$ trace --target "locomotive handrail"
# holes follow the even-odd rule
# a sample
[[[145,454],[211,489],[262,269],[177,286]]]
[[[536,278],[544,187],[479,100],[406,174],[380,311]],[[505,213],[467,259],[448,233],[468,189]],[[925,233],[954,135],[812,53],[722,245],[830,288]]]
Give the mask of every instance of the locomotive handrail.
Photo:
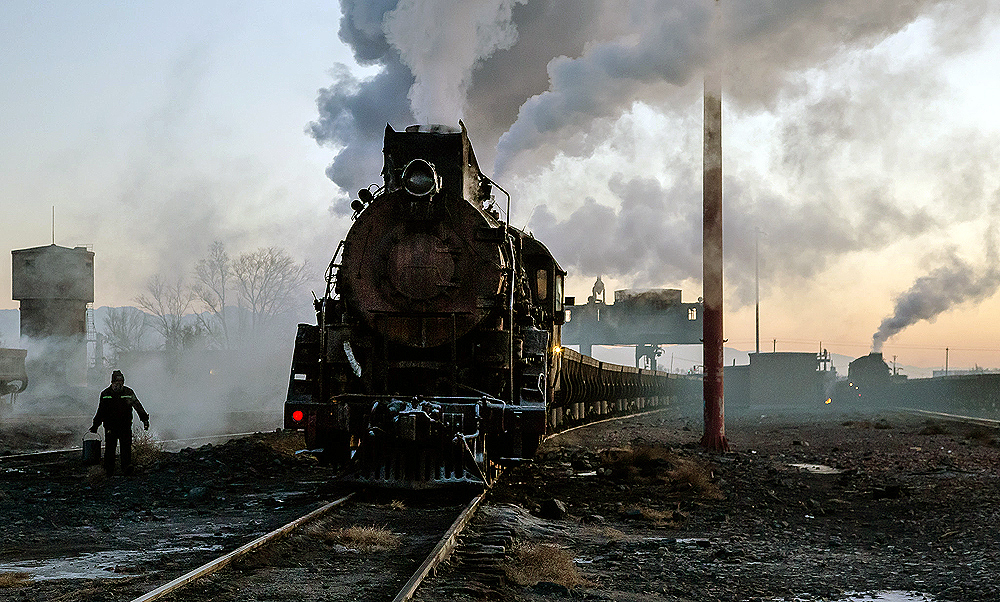
[[[344,240],[341,240],[336,250],[326,271],[325,278],[327,285],[324,297],[328,299],[333,288],[333,283],[337,278],[337,270],[339,270],[341,264],[337,263],[337,258],[343,250],[344,244]]]

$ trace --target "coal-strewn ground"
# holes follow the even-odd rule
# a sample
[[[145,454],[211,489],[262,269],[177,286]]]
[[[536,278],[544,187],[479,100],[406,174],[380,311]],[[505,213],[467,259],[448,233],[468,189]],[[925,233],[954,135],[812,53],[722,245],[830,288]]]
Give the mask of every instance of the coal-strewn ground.
[[[70,427],[47,425],[39,425],[22,422],[0,422],[0,456],[4,455],[29,453],[54,449],[65,449],[81,443],[85,429],[79,426]]]
[[[794,420],[788,417],[727,418],[732,453],[706,453],[696,444],[701,434],[700,411],[678,410],[581,429],[546,442],[537,462],[511,470],[489,497],[483,520],[512,524],[516,540],[498,566],[499,580],[460,589],[450,582],[472,580],[460,561],[447,564],[417,597],[422,601],[453,600],[455,591],[465,592],[463,599],[506,600],[590,599],[595,600],[836,600],[842,592],[901,590],[933,594],[936,600],[1000,601],[1000,449],[995,431],[899,415],[830,415]],[[0,546],[0,600],[127,600],[144,591],[142,585],[177,575],[337,496],[330,471],[293,452],[301,440],[275,433],[158,457],[134,476],[105,479],[76,460],[0,472],[0,512],[5,524]],[[3,564],[52,556],[57,551],[90,567],[89,577],[48,580],[10,576]],[[566,503],[566,514],[550,508],[553,497]],[[823,465],[836,470],[820,472],[793,464]],[[123,555],[121,550],[141,550],[147,554]]]
[[[501,515],[518,517],[522,545],[514,556],[540,564],[531,571],[505,571],[505,585],[491,588],[499,596],[480,599],[544,600],[562,597],[611,601],[835,600],[847,592],[902,591],[932,594],[936,600],[1000,601],[1000,449],[995,431],[898,415],[830,416],[793,420],[787,417],[728,420],[727,431],[734,451],[723,455],[706,453],[697,444],[701,434],[700,421],[662,415],[580,429],[546,443],[538,463],[516,469],[489,497],[494,505],[513,504]],[[460,563],[453,563],[420,598],[423,602],[445,599],[433,593],[455,591],[449,580],[469,579]],[[525,550],[559,550],[577,572],[559,568],[559,557],[525,554]],[[553,497],[567,504],[565,517],[549,509]]]
[[[262,433],[248,438],[171,453],[156,452],[151,446],[139,445],[135,453],[140,466],[134,475],[106,477],[99,466],[82,466],[79,456],[29,464],[7,461],[0,465],[0,514],[3,518],[3,535],[0,539],[0,600],[100,601],[130,600],[327,502],[340,496],[343,488],[331,483],[331,470],[318,465],[313,458],[293,453],[304,445],[298,433]]]

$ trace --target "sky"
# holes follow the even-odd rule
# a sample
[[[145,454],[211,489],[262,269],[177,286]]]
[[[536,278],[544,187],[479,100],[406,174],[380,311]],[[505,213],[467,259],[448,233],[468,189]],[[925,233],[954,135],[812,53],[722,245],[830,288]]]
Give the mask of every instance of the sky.
[[[725,332],[729,347],[754,350],[755,260],[759,263],[761,351],[829,351],[857,357],[877,348],[906,365],[934,367],[1000,367],[1000,273],[996,232],[1000,184],[1000,116],[993,108],[1000,93],[1000,4],[994,1],[872,0],[631,0],[349,0],[321,2],[214,1],[159,3],[6,0],[1,7],[0,204],[7,218],[2,239],[10,250],[52,243],[66,246],[89,245],[96,254],[96,305],[131,305],[150,275],[190,275],[213,241],[222,240],[232,254],[277,245],[314,268],[313,291],[322,292],[322,272],[350,225],[349,202],[358,189],[379,182],[384,124],[465,122],[483,170],[512,194],[511,223],[535,234],[569,273],[567,294],[585,299],[599,274],[608,288],[681,288],[686,302],[700,297],[702,84],[707,69],[722,73],[724,129]],[[9,262],[0,262],[0,280],[10,283]],[[18,307],[7,295],[0,295],[0,309]]]

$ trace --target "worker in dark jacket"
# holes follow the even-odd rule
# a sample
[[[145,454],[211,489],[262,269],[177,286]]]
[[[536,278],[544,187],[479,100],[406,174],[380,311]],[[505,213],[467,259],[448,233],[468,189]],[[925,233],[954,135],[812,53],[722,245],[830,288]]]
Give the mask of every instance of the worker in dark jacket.
[[[90,431],[96,434],[99,426],[104,425],[105,431],[105,450],[104,467],[108,477],[114,473],[116,448],[120,442],[121,449],[121,466],[125,474],[131,474],[132,413],[134,409],[142,422],[145,429],[149,430],[149,416],[131,388],[124,386],[125,378],[120,370],[114,370],[111,377],[111,385],[101,393],[98,409]]]

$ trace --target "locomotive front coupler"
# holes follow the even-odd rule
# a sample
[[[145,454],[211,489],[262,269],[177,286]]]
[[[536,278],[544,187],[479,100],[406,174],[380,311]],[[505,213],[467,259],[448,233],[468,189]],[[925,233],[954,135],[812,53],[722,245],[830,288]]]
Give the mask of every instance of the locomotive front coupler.
[[[394,397],[376,400],[372,407],[368,427],[370,433],[378,432],[407,441],[425,441],[432,438],[451,440],[476,438],[480,430],[480,401],[474,398],[425,398],[421,396],[415,396],[406,400]]]

